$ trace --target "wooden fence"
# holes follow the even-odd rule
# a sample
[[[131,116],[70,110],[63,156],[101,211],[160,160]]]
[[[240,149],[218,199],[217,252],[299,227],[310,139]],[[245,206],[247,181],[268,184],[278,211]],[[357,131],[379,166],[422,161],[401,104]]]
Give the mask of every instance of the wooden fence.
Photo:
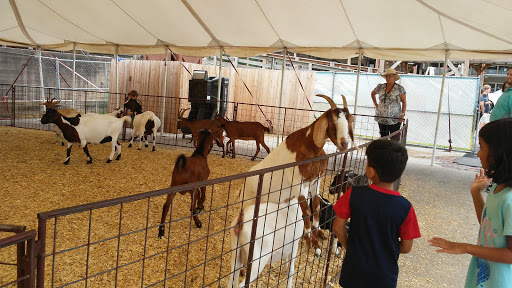
[[[273,123],[278,123],[279,111],[278,107],[285,107],[311,110],[307,99],[312,103],[315,79],[315,73],[306,71],[286,71],[284,75],[283,103],[279,103],[282,72],[273,70],[238,68],[239,76],[233,68],[223,67],[222,77],[229,77],[228,95],[227,102],[250,103],[268,106],[261,108],[266,117]],[[166,96],[151,99],[145,103],[146,96],[139,97],[143,104],[144,110],[157,111],[157,115],[165,113],[164,122],[165,132],[177,133],[176,125],[178,109],[191,107],[188,102],[180,102],[178,98],[188,98],[189,84],[191,76],[179,62],[167,62],[167,86],[164,94],[165,61],[133,60],[118,61],[119,65],[118,73],[119,77],[119,93],[127,93],[132,90],[136,90],[141,95],[155,95]],[[237,112],[236,120],[245,121],[266,120],[259,108],[255,105],[251,106],[245,105],[249,108]],[[218,76],[218,67],[188,63],[182,63],[192,74],[194,70],[207,70],[209,76]],[[110,93],[116,93],[116,63],[113,59],[110,72]],[[285,133],[290,133],[303,127],[303,122],[298,122],[299,127],[287,126]],[[228,104],[228,110],[226,116],[232,119],[234,110]],[[308,111],[303,111],[304,115],[294,115],[298,117],[304,117],[308,115]],[[304,88],[304,92],[299,83],[298,77]],[[121,96],[120,103],[122,104],[125,99]],[[244,82],[253,95],[245,88]],[[109,106],[115,105],[111,100]],[[165,98],[165,111],[163,102]]]

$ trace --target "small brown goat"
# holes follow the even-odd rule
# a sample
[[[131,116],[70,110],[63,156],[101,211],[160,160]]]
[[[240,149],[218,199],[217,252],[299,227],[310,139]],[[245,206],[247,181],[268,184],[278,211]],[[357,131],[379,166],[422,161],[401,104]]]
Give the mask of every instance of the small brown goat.
[[[186,184],[207,180],[209,176],[210,172],[207,161],[207,156],[213,143],[213,136],[210,130],[201,130],[199,133],[199,145],[190,157],[186,157],[182,154],[177,158],[172,175],[171,187]],[[186,191],[181,191],[180,194],[190,193],[191,197],[191,211],[196,227],[200,228],[202,224],[198,218],[197,214],[204,209],[204,206],[206,187],[201,187]],[[158,237],[161,238],[164,236],[165,228],[164,223],[168,212],[176,193],[169,193],[163,208],[161,222],[159,229]]]
[[[258,154],[260,150],[260,143],[266,151],[270,153],[269,147],[265,144],[264,139],[264,135],[265,131],[270,133],[270,129],[264,126],[258,122],[250,122],[230,121],[218,115],[214,119],[218,121],[223,125],[227,135],[230,139],[226,144],[227,148],[231,142],[233,151],[232,154],[232,158],[235,158],[236,154],[235,149],[235,140],[256,140],[256,153],[250,160],[254,160]],[[222,158],[225,154],[224,152]]]
[[[62,115],[66,117],[70,117],[71,118],[76,116],[80,114],[77,110],[70,108],[65,108],[63,109],[57,109],[58,112]],[[40,104],[45,106],[47,108],[45,109],[53,108],[57,107],[59,105],[60,101],[60,100],[55,102],[53,101],[57,98],[52,98],[50,101],[49,97],[46,102]],[[56,132],[56,140],[54,140],[58,143],[59,141],[63,147],[64,145],[64,138],[60,129],[54,123],[54,125]]]
[[[177,129],[181,129],[183,127],[187,127],[190,129],[192,136],[192,141],[194,142],[194,146],[197,147],[198,135],[199,130],[209,130],[211,131],[217,146],[222,148],[223,152],[223,156],[225,154],[223,142],[224,140],[223,132],[224,130],[223,125],[219,122],[215,120],[210,119],[190,120],[183,118],[183,113],[189,109],[189,108],[185,109],[180,109],[178,117]]]

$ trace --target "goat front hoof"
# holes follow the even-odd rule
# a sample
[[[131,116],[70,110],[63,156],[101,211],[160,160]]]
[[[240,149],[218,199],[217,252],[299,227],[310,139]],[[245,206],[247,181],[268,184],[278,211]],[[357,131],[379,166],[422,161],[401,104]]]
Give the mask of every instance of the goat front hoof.
[[[92,164],[93,163],[92,159],[90,160],[89,160],[85,163],[88,164]]]
[[[61,142],[61,146],[64,146],[64,144],[65,143]]]
[[[121,154],[118,154],[115,160],[120,160],[121,156]]]
[[[111,163],[112,161],[113,160],[109,159],[105,162],[107,163]],[[92,162],[91,161],[91,163],[92,163]]]
[[[68,165],[69,164],[69,160],[66,161],[62,163],[65,165]]]
[[[162,226],[160,228],[159,226],[158,238],[161,239],[164,237],[165,228]]]
[[[141,150],[141,148],[137,148],[137,150]]]
[[[131,142],[128,146],[130,149],[132,146]]]
[[[152,152],[156,151],[155,147],[153,145]]]
[[[201,228],[202,227],[202,223],[201,222],[197,222],[199,223],[196,223],[196,227],[198,228]]]
[[[145,144],[146,149],[148,147],[150,146],[147,144]]]
[[[202,206],[198,206],[195,208],[199,211],[200,211],[204,210],[204,205],[200,205]]]
[[[320,257],[321,255],[321,249],[317,248],[316,250],[315,248],[315,256]]]

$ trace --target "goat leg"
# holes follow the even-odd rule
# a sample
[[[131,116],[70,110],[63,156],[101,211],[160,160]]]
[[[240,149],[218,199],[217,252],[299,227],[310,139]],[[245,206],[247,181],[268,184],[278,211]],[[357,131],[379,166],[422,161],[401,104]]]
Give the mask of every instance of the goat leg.
[[[87,164],[92,164],[93,160],[92,162],[92,158],[89,153],[88,148],[86,143],[83,147],[83,150],[86,155],[88,159]],[[108,160],[107,163],[109,163]]]
[[[200,190],[200,196],[198,200],[198,202],[196,208],[199,212],[200,211],[204,210],[204,206],[205,198],[206,187],[201,187]]]
[[[72,143],[68,141],[68,146],[67,150],[66,154],[67,152],[67,157],[65,161],[64,163],[63,161],[63,164],[68,165],[70,161],[70,156],[72,145]]]
[[[164,235],[165,230],[165,226],[163,224],[165,223],[165,219],[170,207],[172,207],[173,199],[175,195],[175,193],[171,193],[169,194],[168,195],[166,201],[164,204],[162,211],[162,215],[160,224],[159,229],[158,238],[161,239]],[[172,209],[171,211],[171,218],[172,216]]]
[[[256,147],[257,147],[255,155],[251,158],[251,161],[255,161],[254,160],[258,154],[260,150],[260,146],[258,142],[256,142]]]
[[[299,204],[303,214],[304,226],[304,237],[306,240],[306,242],[309,247],[313,246],[315,248],[320,248],[320,246],[318,240],[315,235],[311,233],[311,211],[304,195],[300,195],[298,199],[299,200]]]
[[[313,217],[313,223],[312,227],[313,235],[319,239],[325,240],[327,238],[326,237],[323,232],[320,228],[319,226],[320,214],[320,196],[317,195],[312,198],[312,205],[313,213],[312,211]]]
[[[235,141],[231,139],[230,140],[232,144],[232,158],[235,158],[236,154],[235,149]]]
[[[197,215],[200,212],[196,210],[196,207],[199,196],[199,190],[197,189],[193,189],[195,190],[191,191],[191,211],[193,219],[197,228],[201,228],[202,226],[202,224]]]

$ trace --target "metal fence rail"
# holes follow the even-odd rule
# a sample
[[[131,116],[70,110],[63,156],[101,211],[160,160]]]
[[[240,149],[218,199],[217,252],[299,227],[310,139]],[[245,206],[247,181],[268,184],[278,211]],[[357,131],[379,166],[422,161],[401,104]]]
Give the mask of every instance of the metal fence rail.
[[[0,232],[16,233],[15,235],[0,239],[0,255],[2,255],[2,259],[0,262],[0,267],[2,267],[2,277],[0,280],[0,287],[12,287],[15,285],[19,288],[25,288],[34,287],[35,279],[35,240],[36,232],[33,230],[25,231],[25,226],[10,225],[0,224]],[[5,261],[13,261],[11,262],[3,262]]]

